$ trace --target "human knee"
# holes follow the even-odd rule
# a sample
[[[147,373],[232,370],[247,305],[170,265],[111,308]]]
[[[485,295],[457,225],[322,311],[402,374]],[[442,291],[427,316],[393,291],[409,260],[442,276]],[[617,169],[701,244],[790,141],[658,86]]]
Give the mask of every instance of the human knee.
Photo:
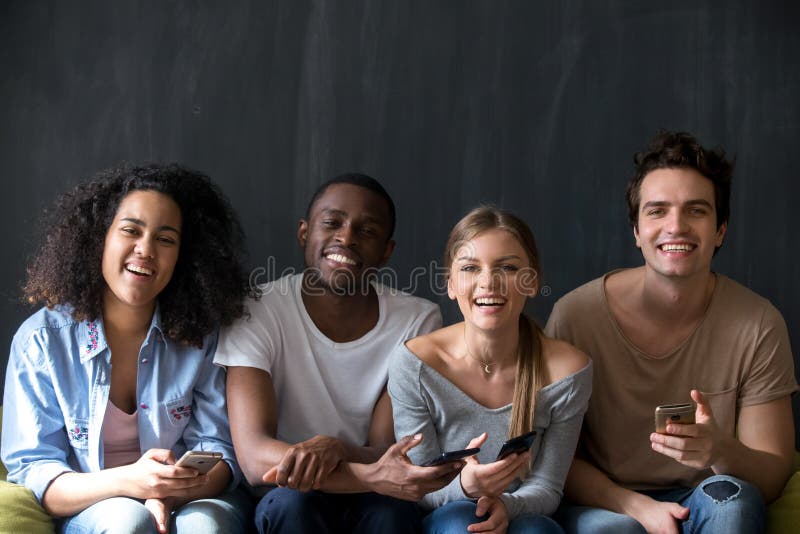
[[[700,495],[692,499],[689,522],[696,528],[702,528],[713,531],[742,532],[758,532],[763,529],[766,511],[766,507],[760,491],[753,485],[745,481],[725,475],[715,475],[703,481],[694,493]]]
[[[555,520],[547,516],[530,514],[523,514],[510,521],[506,534],[522,534],[532,532],[539,534],[563,534],[564,530]]]
[[[193,501],[181,507],[174,516],[175,531],[179,534],[210,534],[222,532],[236,534],[248,532],[252,506],[247,500],[247,495],[228,495],[213,499],[204,499]]]
[[[641,524],[630,516],[610,511],[605,509],[582,506],[562,505],[554,516],[566,533],[619,534],[645,534],[645,530]]]
[[[715,475],[705,480],[700,484],[700,488],[704,495],[716,504],[724,504],[730,502],[739,501],[747,505],[760,507],[764,506],[763,499],[758,489],[753,485],[745,481],[726,475]]]
[[[83,530],[86,526],[92,532],[103,534],[157,534],[157,529],[153,516],[142,503],[134,499],[123,497],[117,497],[101,501],[91,506],[66,522],[64,532],[70,532],[69,523],[74,521],[77,531]]]
[[[476,506],[475,502],[464,500],[457,500],[449,503],[430,512],[423,520],[423,532],[426,534],[442,534],[461,533],[466,532],[469,525],[481,521],[475,514]]]
[[[421,524],[421,511],[415,502],[405,501],[382,495],[370,494],[368,498],[359,501],[357,513],[359,517],[357,521],[356,532],[383,532],[391,534],[412,533],[420,532]]]
[[[307,492],[302,492],[286,488],[275,488],[262,497],[256,508],[255,521],[259,531],[267,531],[285,525],[294,525],[298,529],[317,518],[322,507],[321,494],[315,491]]]

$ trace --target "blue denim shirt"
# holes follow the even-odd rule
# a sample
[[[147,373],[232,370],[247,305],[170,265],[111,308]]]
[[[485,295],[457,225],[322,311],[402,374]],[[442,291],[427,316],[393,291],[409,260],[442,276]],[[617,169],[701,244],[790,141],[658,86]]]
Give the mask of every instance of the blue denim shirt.
[[[40,501],[50,483],[59,475],[67,471],[94,472],[103,469],[102,424],[109,396],[111,375],[110,352],[104,334],[102,321],[76,322],[64,308],[49,310],[45,308],[28,318],[13,337],[5,384],[2,437],[2,459],[8,469],[8,480],[29,487]],[[178,459],[187,449],[222,452],[233,473],[231,489],[241,480],[241,472],[235,459],[227,417],[224,370],[213,363],[218,333],[207,335],[201,348],[179,344],[166,337],[161,329],[158,308],[139,352],[137,380],[137,418],[141,453],[153,448],[171,449]]]

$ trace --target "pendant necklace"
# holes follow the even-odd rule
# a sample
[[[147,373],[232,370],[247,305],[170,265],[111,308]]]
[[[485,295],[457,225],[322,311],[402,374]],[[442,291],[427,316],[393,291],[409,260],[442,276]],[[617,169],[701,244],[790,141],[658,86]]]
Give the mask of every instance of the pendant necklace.
[[[466,352],[468,356],[477,362],[483,365],[483,369],[486,374],[491,374],[492,372],[491,367],[497,364],[494,362],[488,362],[477,357],[473,355],[470,351],[466,338],[466,327],[463,332],[463,336]]]

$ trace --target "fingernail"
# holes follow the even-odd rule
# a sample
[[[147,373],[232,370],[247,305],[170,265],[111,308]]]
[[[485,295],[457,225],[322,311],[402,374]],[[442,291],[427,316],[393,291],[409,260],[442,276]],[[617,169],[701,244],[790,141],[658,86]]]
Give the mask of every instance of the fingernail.
[[[416,434],[413,437],[414,440],[418,440],[422,438],[422,434],[420,433]]]

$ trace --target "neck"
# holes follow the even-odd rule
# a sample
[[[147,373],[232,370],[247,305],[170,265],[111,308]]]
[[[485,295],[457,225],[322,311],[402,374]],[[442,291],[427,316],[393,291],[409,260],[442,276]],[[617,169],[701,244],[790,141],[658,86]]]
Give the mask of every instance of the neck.
[[[501,332],[494,331],[486,332],[470,327],[469,323],[464,322],[464,340],[467,356],[476,359],[485,365],[495,365],[502,368],[511,365],[516,365],[519,331],[516,325]]]
[[[657,316],[665,320],[682,321],[691,321],[704,314],[712,297],[717,277],[709,271],[692,277],[679,279],[664,277],[645,269],[640,288],[640,302],[643,309],[648,310],[648,314]]]
[[[149,306],[137,307],[133,307],[123,304],[107,291],[104,297],[103,312],[103,325],[107,337],[114,337],[118,335],[127,336],[144,336],[150,326],[155,308],[155,301]]]

